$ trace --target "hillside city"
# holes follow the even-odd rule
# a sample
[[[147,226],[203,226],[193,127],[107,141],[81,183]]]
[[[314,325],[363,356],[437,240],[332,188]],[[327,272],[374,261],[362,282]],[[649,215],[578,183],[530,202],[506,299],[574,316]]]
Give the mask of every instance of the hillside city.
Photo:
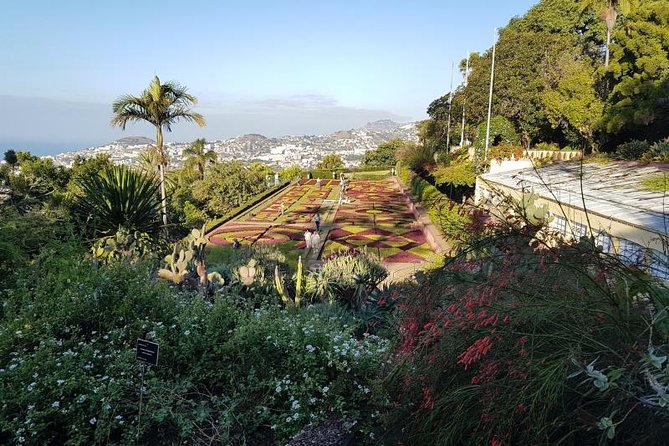
[[[399,123],[389,120],[382,120],[369,123],[357,129],[339,131],[326,135],[285,136],[277,138],[271,138],[258,134],[249,134],[222,140],[207,141],[207,150],[212,150],[216,152],[220,161],[240,160],[246,162],[260,161],[274,168],[282,168],[296,164],[305,167],[315,166],[325,155],[335,153],[341,156],[347,166],[356,165],[365,152],[376,148],[380,144],[395,138],[407,141],[418,141],[416,123]],[[115,164],[136,165],[140,163],[140,155],[154,143],[151,139],[143,137],[128,137],[100,146],[58,154],[54,158],[55,164],[71,167],[76,157],[90,158],[100,154],[108,154]],[[182,152],[191,142],[169,142],[164,145],[172,167],[180,167],[186,162]]]

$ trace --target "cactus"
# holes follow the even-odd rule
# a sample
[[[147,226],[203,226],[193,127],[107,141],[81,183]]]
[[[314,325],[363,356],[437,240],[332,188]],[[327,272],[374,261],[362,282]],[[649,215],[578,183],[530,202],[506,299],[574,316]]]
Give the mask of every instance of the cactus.
[[[202,229],[193,229],[186,241],[188,246],[184,249],[181,249],[177,256],[177,245],[174,246],[172,254],[165,257],[167,268],[160,269],[158,272],[159,277],[171,281],[176,284],[180,284],[185,281],[189,273],[188,268],[191,261],[195,261],[195,271],[199,278],[199,284],[202,291],[209,292],[214,290],[214,286],[223,286],[226,282],[219,272],[207,273],[204,260],[205,256],[205,251],[208,241],[205,235],[205,228],[203,225]]]
[[[132,263],[140,259],[150,248],[150,239],[147,234],[136,231],[131,233],[126,229],[121,228],[112,236],[108,236],[97,240],[91,249],[93,257],[106,263],[109,263],[116,260],[121,260]]]
[[[256,262],[254,259],[250,259],[247,265],[241,266],[239,269],[239,276],[243,284],[247,285],[251,285],[253,282],[257,271],[255,267],[256,267]]]
[[[217,285],[221,286],[225,284],[225,280],[221,274],[217,272],[212,272],[214,273],[210,273],[207,275],[208,281],[211,284]]]
[[[200,283],[202,286],[206,286],[209,279],[207,274],[204,260],[205,254],[205,249],[208,241],[205,235],[205,226],[204,224],[200,230],[196,229],[192,229],[189,239],[189,246],[194,254],[196,265],[196,271],[200,279]]]
[[[295,281],[295,298],[291,299],[287,294],[280,276],[278,269],[278,264],[275,268],[275,287],[283,303],[287,306],[294,305],[296,308],[300,306],[301,298],[302,287],[303,277],[301,255],[298,259],[297,269]]]
[[[550,222],[551,218],[547,205],[536,206],[536,199],[539,198],[538,194],[533,191],[523,193],[520,204],[521,208],[524,212],[527,219],[528,223],[534,226],[538,226]]]
[[[172,254],[168,255],[164,259],[169,269],[164,268],[159,270],[158,273],[159,277],[167,280],[171,280],[174,284],[179,284],[183,282],[188,272],[187,268],[189,263],[193,257],[193,251],[181,249],[178,255],[176,251],[177,249],[175,244]]]

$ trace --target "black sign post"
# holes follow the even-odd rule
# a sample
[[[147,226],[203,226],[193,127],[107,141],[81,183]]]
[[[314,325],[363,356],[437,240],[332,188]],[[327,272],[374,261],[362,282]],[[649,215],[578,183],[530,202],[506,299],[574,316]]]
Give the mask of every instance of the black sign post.
[[[136,348],[136,360],[152,365],[157,366],[158,364],[159,348],[159,344],[142,339],[137,339]]]
[[[138,338],[136,344],[136,358],[141,364],[141,380],[140,395],[138,419],[137,434],[137,441],[139,441],[140,431],[141,433],[141,417],[144,388],[144,373],[146,364],[157,366],[158,364],[159,348],[159,344]]]

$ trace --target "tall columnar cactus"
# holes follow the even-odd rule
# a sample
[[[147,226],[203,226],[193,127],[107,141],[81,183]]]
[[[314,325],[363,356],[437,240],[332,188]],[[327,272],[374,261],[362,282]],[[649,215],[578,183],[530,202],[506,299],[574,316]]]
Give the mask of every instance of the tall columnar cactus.
[[[205,235],[205,225],[200,229],[192,229],[189,239],[189,244],[194,254],[196,265],[196,269],[201,285],[206,286],[208,281],[208,274],[207,274],[204,260],[205,256],[205,249],[208,241]]]
[[[302,289],[303,275],[301,256],[298,259],[297,269],[295,281],[295,296],[293,300],[288,296],[279,273],[278,266],[275,267],[275,287],[283,303],[287,306],[300,307]]]

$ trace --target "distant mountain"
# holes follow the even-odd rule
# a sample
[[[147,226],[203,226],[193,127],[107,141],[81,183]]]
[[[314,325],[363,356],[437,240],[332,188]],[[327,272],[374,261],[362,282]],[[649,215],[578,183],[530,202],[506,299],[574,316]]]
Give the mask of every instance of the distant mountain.
[[[260,161],[279,168],[294,164],[298,164],[304,167],[313,166],[327,154],[334,153],[341,155],[348,165],[356,165],[367,150],[374,149],[381,143],[397,138],[405,140],[417,141],[416,123],[399,123],[389,120],[381,120],[368,123],[362,128],[338,131],[327,135],[284,136],[279,138],[271,138],[258,134],[249,134],[222,140],[207,141],[208,149],[216,151],[221,161],[238,160],[247,162]],[[138,164],[141,153],[155,143],[152,139],[138,136],[129,136],[102,146],[93,147],[73,152],[62,153],[54,157],[55,163],[71,166],[76,156],[90,157],[100,154],[108,154],[116,164]],[[170,142],[165,145],[173,166],[181,166],[184,161],[182,152],[191,142]]]
[[[113,142],[112,144],[127,145],[127,146],[138,145],[150,145],[154,144],[154,140],[145,137],[137,136],[128,136],[130,137],[125,137]]]
[[[388,119],[382,119],[384,120],[379,120],[367,123],[364,127],[366,129],[376,129],[374,130],[392,129],[401,126],[402,124],[396,122]]]

